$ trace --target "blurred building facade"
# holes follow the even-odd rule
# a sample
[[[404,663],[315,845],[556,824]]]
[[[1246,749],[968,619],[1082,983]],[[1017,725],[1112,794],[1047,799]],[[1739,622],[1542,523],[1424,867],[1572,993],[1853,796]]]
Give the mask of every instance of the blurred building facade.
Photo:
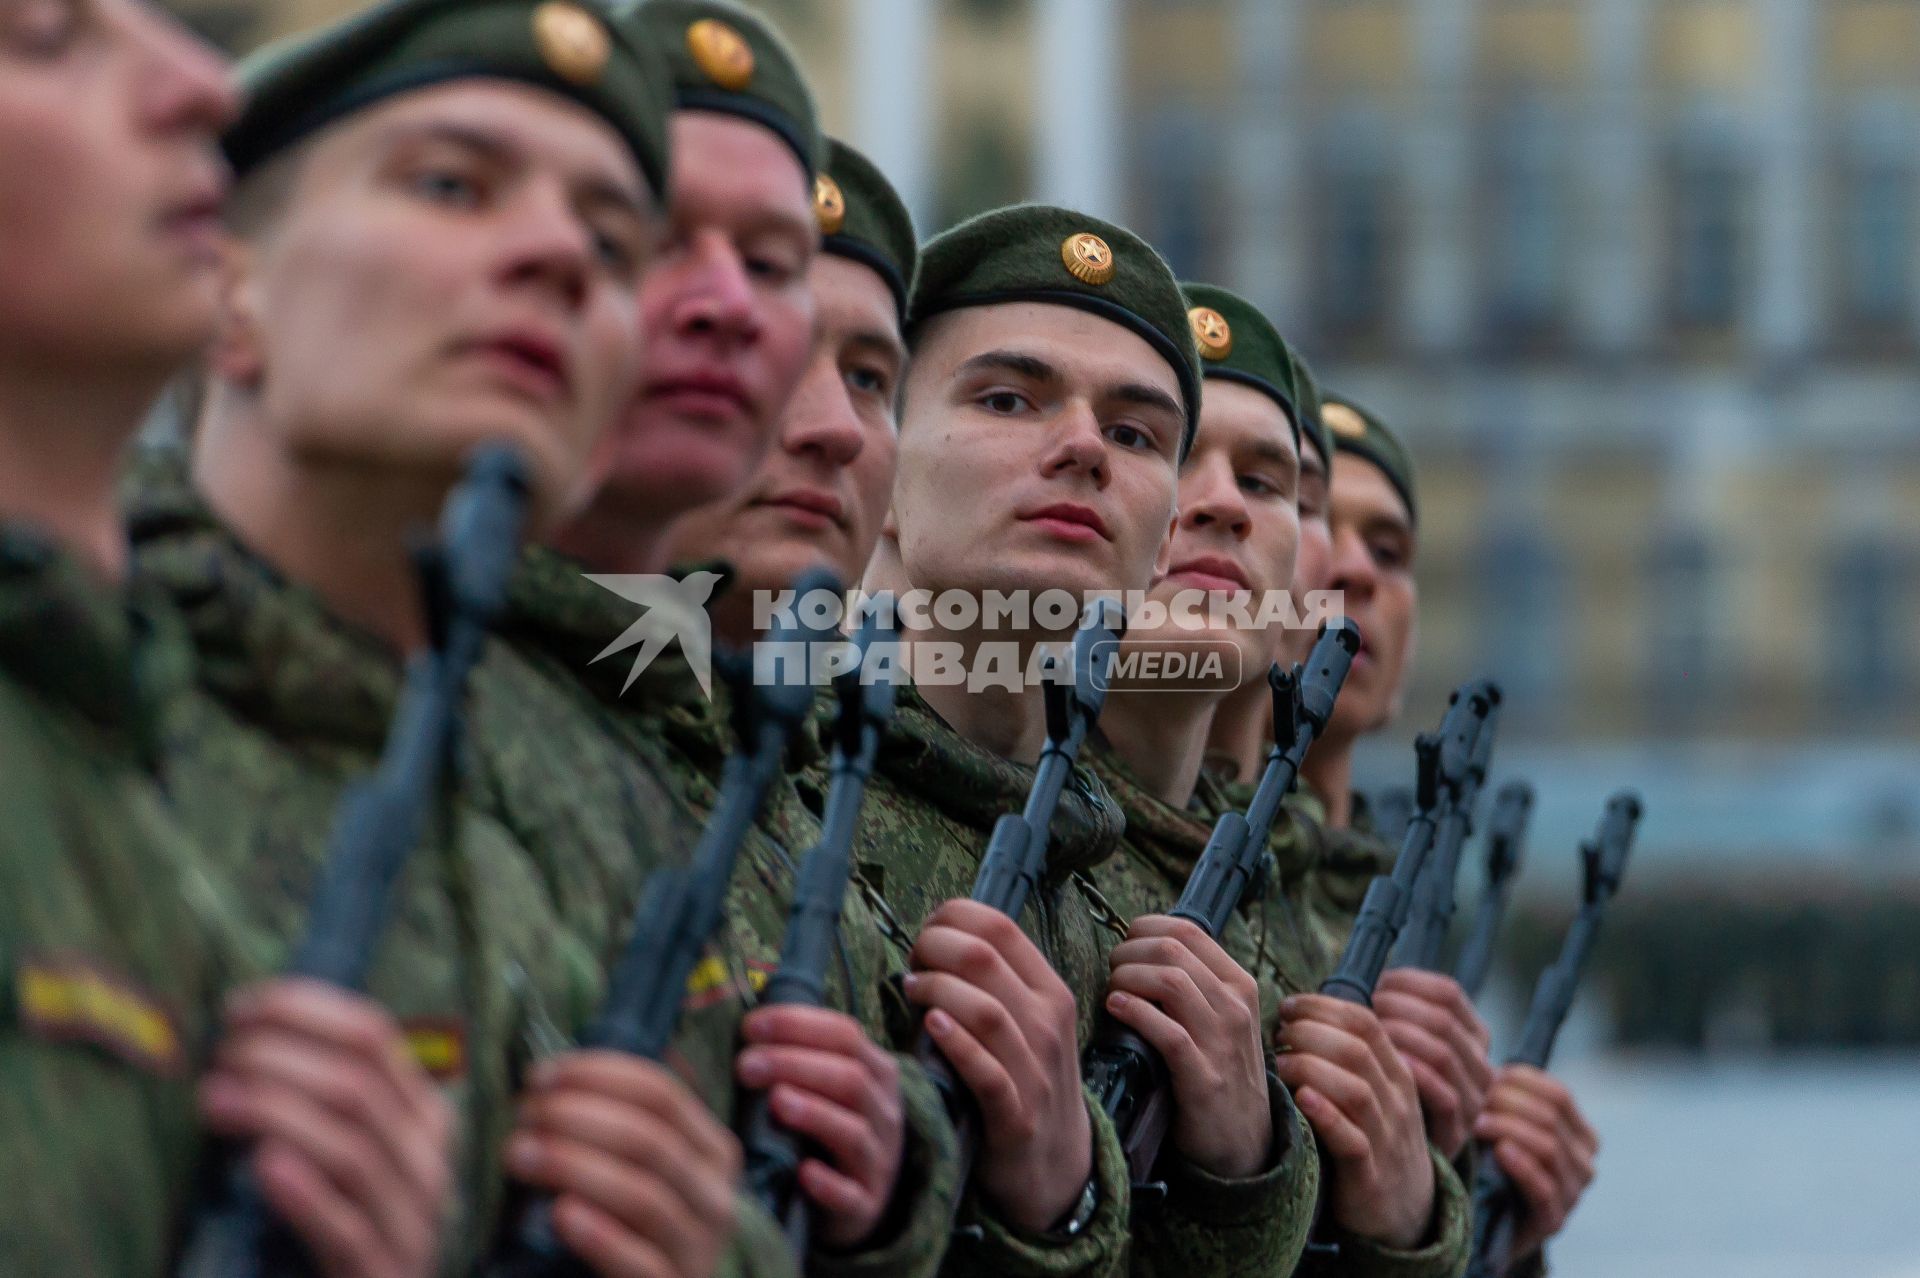
[[[1327,382],[1377,408],[1409,437],[1423,472],[1421,660],[1402,743],[1469,671],[1495,672],[1510,690],[1509,736],[1580,793],[1565,819],[1599,809],[1579,783],[1602,757],[1698,815],[1675,844],[1707,843],[1713,822],[1742,813],[1758,834],[1904,861],[1920,840],[1910,743],[1920,729],[1920,101],[1920,4],[1913,0],[763,0],[814,74],[831,127],[872,152],[905,188],[925,231],[1013,198],[1053,198],[1130,222],[1188,275],[1221,280],[1256,295],[1308,351]],[[235,48],[352,6],[340,0],[180,0],[193,16]],[[1784,788],[1808,788],[1797,833],[1763,817]]]

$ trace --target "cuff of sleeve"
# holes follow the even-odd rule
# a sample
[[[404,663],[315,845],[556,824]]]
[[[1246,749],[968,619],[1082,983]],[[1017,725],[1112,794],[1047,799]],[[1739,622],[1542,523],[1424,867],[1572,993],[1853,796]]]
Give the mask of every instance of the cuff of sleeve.
[[[931,1275],[938,1270],[952,1231],[959,1188],[959,1173],[956,1135],[939,1094],[923,1069],[909,1057],[898,1055],[905,1127],[899,1185],[875,1239],[857,1252],[835,1253],[816,1246],[808,1258],[806,1272],[815,1278],[909,1278]]]
[[[1114,1128],[1099,1105],[1086,1095],[1093,1140],[1093,1170],[1099,1201],[1093,1218],[1079,1235],[1069,1239],[1030,1234],[999,1219],[977,1193],[969,1192],[963,1200],[959,1231],[955,1233],[948,1272],[955,1275],[970,1274],[995,1275],[999,1278],[1055,1278],[1059,1275],[1087,1275],[1117,1272],[1124,1266],[1129,1229],[1130,1191],[1127,1166]]]
[[[736,1193],[737,1214],[734,1234],[716,1270],[716,1278],[798,1278],[799,1268],[783,1230],[760,1202],[749,1193]]]
[[[1392,1249],[1334,1227],[1330,1239],[1339,1246],[1338,1272],[1356,1278],[1449,1278],[1465,1269],[1470,1247],[1470,1207],[1467,1191],[1450,1163],[1436,1151],[1429,1150],[1435,1173],[1435,1204],[1424,1244],[1413,1250]]]

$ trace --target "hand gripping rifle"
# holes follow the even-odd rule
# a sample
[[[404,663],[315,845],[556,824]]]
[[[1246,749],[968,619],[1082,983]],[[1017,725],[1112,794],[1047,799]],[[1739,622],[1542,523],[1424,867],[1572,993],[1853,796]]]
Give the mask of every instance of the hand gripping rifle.
[[[1457,962],[1455,977],[1469,998],[1478,997],[1490,970],[1495,946],[1509,899],[1511,882],[1521,863],[1525,838],[1534,800],[1534,787],[1523,781],[1510,781],[1499,790],[1490,821],[1487,842],[1487,884],[1470,933]]]
[[[1044,688],[1047,736],[1022,813],[1001,815],[992,831],[970,898],[1019,920],[1030,893],[1045,877],[1052,819],[1081,748],[1102,709],[1113,662],[1125,629],[1125,616],[1118,601],[1106,596],[1088,604],[1066,660],[1054,656]],[[922,1032],[915,1054],[939,1090],[956,1126],[961,1185],[969,1178],[979,1140],[978,1117],[974,1104],[928,1034]]]
[[[466,683],[484,648],[488,631],[504,609],[509,579],[518,560],[529,493],[525,464],[513,449],[492,445],[476,451],[444,506],[437,541],[414,553],[425,601],[429,645],[409,661],[379,762],[370,774],[347,787],[336,806],[326,859],[317,883],[304,935],[286,972],[355,991],[364,990],[391,908],[396,885],[442,793],[446,779],[457,771]],[[215,1278],[306,1272],[310,1267],[296,1242],[272,1217],[247,1159],[228,1161],[185,1245],[180,1273]]]
[[[1570,928],[1558,958],[1539,978],[1522,1032],[1521,1045],[1509,1062],[1544,1069],[1550,1059],[1557,1035],[1570,1010],[1585,965],[1610,899],[1618,891],[1642,810],[1638,796],[1624,790],[1610,798],[1595,838],[1581,846],[1584,876],[1582,905]],[[1514,1261],[1512,1249],[1520,1208],[1514,1187],[1491,1152],[1483,1147],[1477,1160],[1473,1211],[1474,1237],[1467,1278],[1503,1278]]]
[[[1487,683],[1475,681],[1454,692],[1438,732],[1417,738],[1417,809],[1405,835],[1391,875],[1376,877],[1368,888],[1346,948],[1335,971],[1320,987],[1323,994],[1370,1006],[1372,995],[1389,953],[1406,922],[1413,900],[1413,890],[1436,838],[1436,826],[1454,802],[1471,768],[1478,740],[1494,706]]]
[[[1437,822],[1431,851],[1415,888],[1414,901],[1399,944],[1395,965],[1433,971],[1441,969],[1442,954],[1456,907],[1456,884],[1462,850],[1471,834],[1477,801],[1488,774],[1499,718],[1502,696],[1497,684],[1480,681],[1468,687],[1491,701],[1466,769]]]
[[[760,663],[732,657],[716,666],[731,690],[733,725],[740,743],[725,763],[715,807],[687,865],[655,870],[642,889],[630,938],[611,975],[608,992],[596,1018],[582,1038],[582,1047],[623,1052],[656,1061],[663,1058],[678,1025],[690,975],[723,920],[727,890],[740,852],[781,769],[790,742],[808,721],[815,693],[809,674],[814,646],[838,639],[835,633],[808,628],[789,616],[762,644],[776,658],[759,671]],[[528,1202],[492,1272],[504,1278],[584,1278],[590,1271],[563,1246],[552,1224],[553,1199],[541,1195]],[[802,575],[792,587],[798,600],[818,592],[841,593],[833,574],[818,569]],[[797,660],[799,677],[762,678]]]
[[[830,785],[818,841],[800,864],[779,965],[766,990],[763,1003],[820,1007],[825,1003],[827,977],[851,874],[852,844],[863,799],[894,704],[894,686],[885,679],[862,681],[866,652],[893,637],[876,610],[853,640],[854,665],[834,680],[839,704],[830,763]],[[743,1124],[746,1182],[777,1220],[782,1221],[796,1257],[808,1253],[809,1216],[799,1194],[798,1173],[803,1154],[799,1140],[773,1117],[764,1092],[749,1099]]]
[[[1246,815],[1231,811],[1220,817],[1171,914],[1198,926],[1217,941],[1262,865],[1271,828],[1310,748],[1328,720],[1360,643],[1359,631],[1349,620],[1324,627],[1305,667],[1284,671],[1276,664],[1268,673],[1274,701],[1275,741]],[[1114,1123],[1127,1158],[1136,1201],[1164,1195],[1164,1186],[1150,1180],[1171,1119],[1172,1099],[1166,1063],[1147,1041],[1102,1011],[1085,1063],[1085,1079]]]

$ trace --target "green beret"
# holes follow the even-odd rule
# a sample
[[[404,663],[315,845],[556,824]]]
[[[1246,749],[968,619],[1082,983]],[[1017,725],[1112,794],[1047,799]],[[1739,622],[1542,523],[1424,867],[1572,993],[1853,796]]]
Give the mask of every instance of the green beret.
[[[241,175],[321,129],[396,94],[464,78],[495,78],[530,84],[567,97],[605,119],[628,143],[657,198],[665,199],[668,175],[667,121],[672,108],[671,82],[662,56],[619,35],[595,0],[387,0],[354,16],[268,46],[242,64],[239,75],[247,99],[243,112],[222,139],[229,161]]]
[[[1181,285],[1189,305],[1189,318],[1204,377],[1242,383],[1272,398],[1286,413],[1297,450],[1301,441],[1295,372],[1297,365],[1292,352],[1273,325],[1251,302],[1225,289],[1208,284],[1188,283]]]
[[[1054,206],[1024,204],[983,213],[935,237],[923,248],[920,274],[909,313],[912,326],[954,309],[1026,302],[1050,303],[1081,309],[1127,328],[1145,339],[1177,373],[1187,416],[1182,459],[1191,448],[1202,402],[1200,364],[1187,314],[1187,303],[1172,270],[1150,246],[1133,233],[1105,221]]]
[[[814,207],[823,237],[823,250],[864,264],[881,276],[893,294],[903,324],[919,255],[918,239],[908,211],[897,192],[873,163],[842,141],[830,138],[827,167],[815,183]]]
[[[1383,472],[1405,501],[1410,520],[1417,521],[1414,469],[1410,455],[1401,442],[1376,416],[1343,397],[1327,394],[1323,404],[1323,416],[1336,449],[1369,461]]]
[[[779,35],[763,18],[735,5],[714,0],[643,0],[624,9],[618,21],[640,42],[662,50],[670,67],[676,108],[736,115],[766,127],[788,145],[798,157],[809,179],[821,170],[827,154],[814,99],[795,58]]]
[[[1317,379],[1300,353],[1295,349],[1292,353],[1295,387],[1298,398],[1298,419],[1305,441],[1311,443],[1317,451],[1324,469],[1330,471],[1333,453],[1332,443],[1324,420],[1322,396]]]

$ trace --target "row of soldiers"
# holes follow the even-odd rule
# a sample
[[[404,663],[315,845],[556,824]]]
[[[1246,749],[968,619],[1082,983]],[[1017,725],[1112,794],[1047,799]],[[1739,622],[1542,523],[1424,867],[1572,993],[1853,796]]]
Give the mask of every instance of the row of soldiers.
[[[496,1271],[533,1198],[573,1262],[600,1276],[1290,1274],[1439,1278],[1464,1268],[1472,1220],[1462,1174],[1476,1147],[1511,1177],[1525,1205],[1516,1251],[1534,1265],[1593,1175],[1594,1135],[1563,1086],[1537,1070],[1491,1066],[1487,1028],[1451,977],[1395,968],[1367,1006],[1314,994],[1337,960],[1368,880],[1392,861],[1351,781],[1354,742],[1395,717],[1415,632],[1416,491],[1411,460],[1384,423],[1329,394],[1259,310],[1225,288],[1184,284],[1128,230],[1059,207],[1002,208],[920,243],[901,201],[868,160],[825,138],[791,53],[761,19],[713,0],[652,0],[613,14],[582,0],[394,0],[256,55],[238,76],[139,0],[0,0],[0,948],[0,1259],[8,1273],[88,1278],[193,1271],[206,1210],[237,1165],[306,1270],[336,1278]],[[660,1059],[582,1046],[660,869],[683,865],[728,788],[729,694],[665,634],[698,631],[664,604],[637,620],[620,587],[681,566],[724,647],[755,640],[755,598],[820,565],[876,591],[1252,596],[1337,589],[1362,638],[1343,691],[1265,847],[1265,877],[1216,936],[1168,913],[1221,815],[1245,807],[1275,729],[1265,681],[1115,689],[1044,833],[1048,865],[1019,920],[968,897],[996,818],[1022,807],[1050,732],[1041,689],[1019,680],[904,685],[875,759],[821,1005],[759,999],[781,955],[800,852],[822,839],[833,716],[802,725],[757,814]],[[476,448],[505,444],[519,460],[532,533],[468,683],[459,764],[439,787],[360,992],[282,973],[304,932],[342,795],[379,760],[410,656],[444,640],[444,609],[416,586],[417,548]],[[1164,1059],[1173,1110],[1149,1192],[1083,1081],[1083,1048],[1117,1023]],[[804,1248],[741,1184],[735,1118],[755,1097],[803,1146]],[[1127,634],[1134,647],[1210,639],[1256,672],[1303,657],[1311,632],[1224,624],[1198,635],[1170,624]],[[933,612],[908,637],[970,654],[1010,637],[1023,655],[1051,636]],[[142,421],[165,390],[179,437],[132,456]]]

